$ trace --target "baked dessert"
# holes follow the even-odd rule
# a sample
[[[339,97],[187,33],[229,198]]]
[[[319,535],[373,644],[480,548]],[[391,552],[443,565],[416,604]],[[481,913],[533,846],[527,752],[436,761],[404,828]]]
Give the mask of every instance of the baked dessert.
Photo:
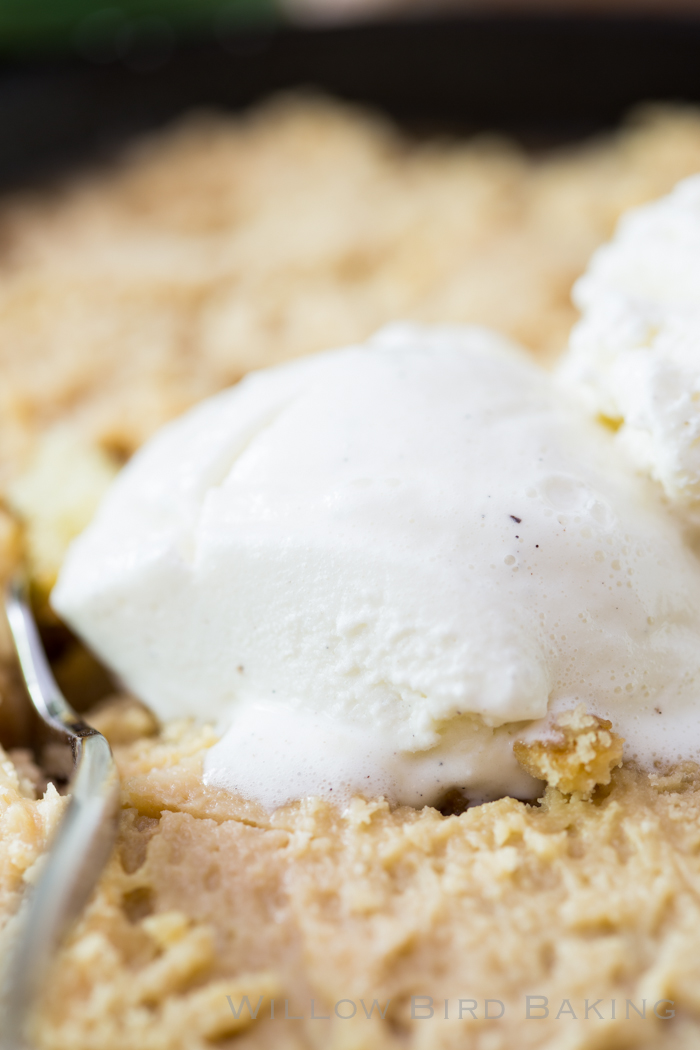
[[[698,778],[692,762],[651,774],[623,764],[611,729],[582,713],[560,725],[555,748],[526,747],[530,770],[551,782],[540,806],[506,798],[462,811],[464,799],[442,799],[441,811],[357,798],[346,809],[309,799],[273,811],[201,781],[202,759],[217,737],[212,729],[176,721],[159,727],[138,702],[126,696],[104,700],[92,716],[114,743],[124,782],[125,817],[120,845],[94,899],[58,960],[36,1025],[40,1047],[211,1046],[475,1046],[685,1046],[697,1038],[696,922]],[[497,141],[412,147],[373,121],[323,103],[285,103],[241,123],[201,122],[156,140],[124,164],[58,196],[8,204],[3,355],[8,384],[3,392],[4,564],[7,573],[24,542],[40,604],[53,582],[68,540],[85,524],[119,464],[166,418],[255,365],[359,339],[396,314],[423,320],[491,322],[550,359],[564,344],[572,317],[568,288],[624,208],[656,196],[699,167],[700,119],[691,111],[654,112],[616,138],[536,161]],[[3,780],[2,908],[10,916],[62,801],[51,790],[41,803],[31,800],[41,775],[24,753],[13,750]],[[82,650],[57,636],[59,674],[88,703],[106,687]],[[9,748],[21,741],[10,661],[3,664],[4,729]],[[42,354],[44,386],[30,353]]]

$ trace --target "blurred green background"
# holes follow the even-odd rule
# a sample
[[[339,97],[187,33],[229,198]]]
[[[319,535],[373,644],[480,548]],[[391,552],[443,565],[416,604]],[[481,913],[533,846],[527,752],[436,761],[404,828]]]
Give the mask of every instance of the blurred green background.
[[[156,52],[167,47],[177,36],[195,33],[225,32],[238,26],[268,23],[279,16],[275,0],[121,0],[117,3],[107,3],[103,0],[0,0],[0,49],[6,54],[16,53],[75,50],[93,61],[111,61],[122,50],[142,46],[144,51]]]

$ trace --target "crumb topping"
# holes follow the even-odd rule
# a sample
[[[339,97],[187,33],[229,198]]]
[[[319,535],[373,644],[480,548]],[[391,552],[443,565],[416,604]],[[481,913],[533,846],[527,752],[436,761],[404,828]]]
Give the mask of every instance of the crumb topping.
[[[587,713],[582,705],[572,710],[560,713],[553,723],[551,735],[547,739],[515,741],[514,752],[520,763],[531,775],[566,794],[576,793],[585,798],[589,798],[596,786],[610,784],[613,769],[622,764],[623,738],[613,731],[611,721]]]

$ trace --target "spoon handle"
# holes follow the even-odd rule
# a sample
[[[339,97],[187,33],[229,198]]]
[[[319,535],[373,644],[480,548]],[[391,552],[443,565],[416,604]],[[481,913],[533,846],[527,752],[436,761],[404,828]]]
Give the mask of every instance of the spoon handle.
[[[50,669],[28,601],[24,583],[17,579],[10,586],[6,595],[7,616],[27,690],[35,708],[44,721],[67,738],[72,750],[74,767],[67,807],[44,859],[40,877],[20,909],[11,955],[7,960],[5,986],[0,1004],[0,1050],[29,1050],[26,1027],[33,1006],[40,992],[50,962],[63,937],[87,901],[103,869],[115,840],[119,808],[119,778],[109,745],[102,735],[82,721],[62,695]]]

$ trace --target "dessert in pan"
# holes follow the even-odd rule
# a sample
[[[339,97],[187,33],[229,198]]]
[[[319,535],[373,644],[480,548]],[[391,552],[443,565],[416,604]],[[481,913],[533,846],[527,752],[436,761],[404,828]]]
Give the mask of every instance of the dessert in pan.
[[[42,1048],[210,1047],[691,1047],[700,1030],[698,958],[700,667],[698,268],[700,254],[700,117],[691,109],[646,110],[612,136],[536,157],[499,138],[413,143],[376,117],[315,99],[283,99],[242,118],[197,117],[137,145],[115,166],[3,204],[2,574],[26,563],[59,683],[113,745],[123,784],[119,841],[95,893],[54,962],[34,1022],[32,1040]],[[27,751],[18,676],[3,636],[0,913],[5,935],[66,802],[50,781],[55,756]]]

